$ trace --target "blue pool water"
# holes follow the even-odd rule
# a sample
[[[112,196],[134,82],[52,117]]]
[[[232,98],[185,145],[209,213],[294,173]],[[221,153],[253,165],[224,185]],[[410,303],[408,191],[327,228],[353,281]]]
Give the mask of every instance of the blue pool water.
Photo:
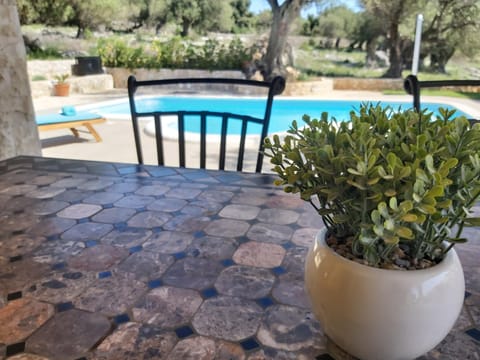
[[[358,109],[363,101],[326,100],[308,99],[295,99],[275,98],[273,105],[269,133],[285,132],[293,120],[297,120],[301,124],[302,115],[306,114],[315,118],[319,118],[322,112],[327,112],[330,118],[334,118],[339,121],[348,120],[350,111]],[[139,112],[156,110],[171,111],[181,109],[202,110],[206,108],[227,111],[259,117],[263,117],[265,100],[248,98],[200,97],[163,96],[161,97],[140,99],[137,108]],[[106,117],[113,115],[130,115],[128,100],[106,106],[95,107],[94,111]],[[457,110],[456,115],[470,116],[452,106],[438,103],[422,103],[422,107],[438,115],[439,106]],[[412,102],[382,102],[383,106],[389,105],[395,110],[412,108]],[[214,120],[207,130],[209,134],[220,134],[220,118],[217,124]],[[199,124],[187,122],[186,131],[199,133]],[[229,133],[240,133],[240,122],[229,127]],[[249,131],[258,131],[252,127]]]

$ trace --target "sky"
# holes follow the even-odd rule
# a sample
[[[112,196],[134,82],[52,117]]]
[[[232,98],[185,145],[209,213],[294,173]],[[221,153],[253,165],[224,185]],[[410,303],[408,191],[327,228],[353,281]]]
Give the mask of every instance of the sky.
[[[251,3],[250,10],[255,13],[258,13],[264,10],[269,10],[271,9],[269,4],[268,4],[267,0],[250,0]],[[338,4],[342,3],[346,5],[354,10],[358,10],[361,8],[359,8],[357,0],[337,0]],[[316,6],[312,6],[310,10],[306,12],[307,14],[311,12],[312,14],[316,14],[317,13],[315,7]]]

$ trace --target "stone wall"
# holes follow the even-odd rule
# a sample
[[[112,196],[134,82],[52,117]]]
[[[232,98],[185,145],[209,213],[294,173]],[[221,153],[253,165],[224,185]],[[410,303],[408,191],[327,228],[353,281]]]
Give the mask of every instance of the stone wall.
[[[366,78],[334,78],[333,83],[333,90],[350,90],[371,91],[394,90],[403,90],[403,79],[388,79]]]
[[[0,118],[0,160],[19,155],[41,155],[39,138],[34,116],[34,111],[27,72],[25,48],[23,42],[15,0],[0,0]]]
[[[172,78],[208,77],[229,78],[245,78],[244,74],[240,71],[233,71],[229,70],[221,71],[196,70],[192,69],[137,69],[115,68],[106,68],[107,73],[113,76],[114,88],[126,88],[129,75],[134,75],[139,80],[165,79]]]

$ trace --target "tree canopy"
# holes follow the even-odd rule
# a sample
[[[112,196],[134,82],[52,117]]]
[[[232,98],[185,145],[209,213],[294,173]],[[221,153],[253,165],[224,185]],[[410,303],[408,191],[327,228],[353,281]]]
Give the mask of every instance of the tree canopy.
[[[21,24],[41,23],[49,26],[68,25],[77,27],[77,37],[83,37],[88,30],[102,28],[119,32],[132,32],[143,27],[154,28],[157,33],[167,24],[172,24],[178,36],[189,37],[192,33],[205,34],[211,31],[233,33],[270,31],[267,48],[257,65],[266,79],[278,74],[285,74],[286,66],[294,64],[288,41],[293,25],[301,21],[301,34],[308,36],[322,38],[321,44],[326,47],[339,47],[341,38],[349,40],[351,49],[367,49],[366,66],[376,66],[375,54],[378,49],[386,49],[389,57],[389,66],[384,76],[398,78],[411,63],[416,14],[422,13],[424,17],[420,66],[431,71],[445,72],[448,62],[458,50],[471,57],[480,49],[480,38],[476,35],[480,29],[480,2],[476,0],[359,0],[361,10],[356,12],[336,1],[328,0],[264,0],[271,8],[255,15],[250,12],[250,0],[101,0],[17,0]],[[301,10],[316,3],[317,13],[310,11],[306,19],[300,18]]]

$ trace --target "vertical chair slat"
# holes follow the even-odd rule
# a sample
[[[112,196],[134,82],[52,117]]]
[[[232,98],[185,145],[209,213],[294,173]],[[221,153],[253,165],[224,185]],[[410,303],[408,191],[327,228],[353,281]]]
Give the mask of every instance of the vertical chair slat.
[[[245,148],[246,135],[247,127],[247,121],[244,117],[242,120],[242,126],[240,140],[237,162],[237,171],[242,171],[243,167],[243,163]]]
[[[221,138],[220,147],[219,168],[220,170],[224,170],[225,166],[226,146],[227,127],[228,125],[228,115],[226,114],[222,117]]]
[[[162,132],[160,114],[155,114],[154,116],[155,128],[155,135],[157,154],[157,159],[158,165],[164,166],[164,163],[163,139]]]
[[[184,117],[184,112],[179,112],[178,117],[178,135],[179,157],[179,166],[181,167],[185,167],[185,133],[184,126],[185,128]]]
[[[200,168],[205,169],[206,167],[206,113],[202,111],[200,121]]]

